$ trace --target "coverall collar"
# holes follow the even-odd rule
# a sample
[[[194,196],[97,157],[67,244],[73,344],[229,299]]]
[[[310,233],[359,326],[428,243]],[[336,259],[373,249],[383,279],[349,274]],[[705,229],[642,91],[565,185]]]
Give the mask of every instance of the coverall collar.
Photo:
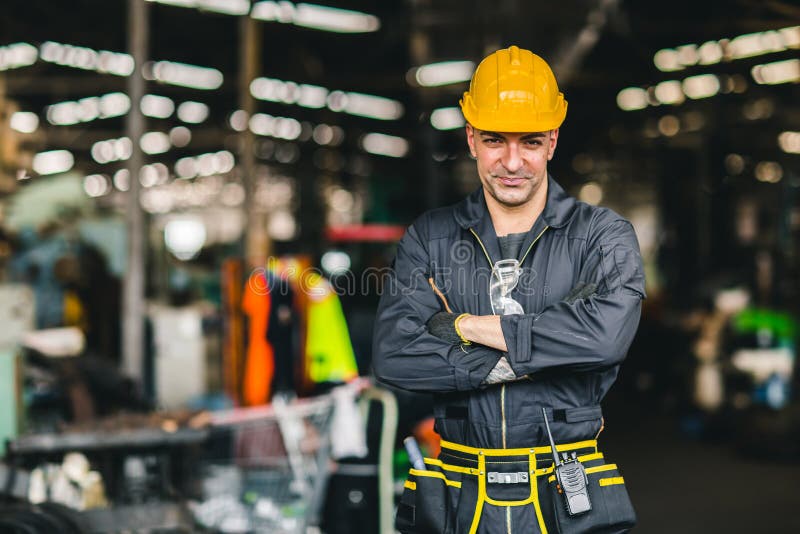
[[[455,220],[464,230],[471,229],[476,233],[489,254],[492,263],[502,259],[496,234],[486,203],[482,185],[457,205],[455,211]],[[544,209],[529,232],[520,250],[520,255],[524,254],[533,240],[547,227],[554,228],[561,227],[568,223],[576,207],[576,200],[567,194],[561,186],[548,173],[548,190],[546,202]]]

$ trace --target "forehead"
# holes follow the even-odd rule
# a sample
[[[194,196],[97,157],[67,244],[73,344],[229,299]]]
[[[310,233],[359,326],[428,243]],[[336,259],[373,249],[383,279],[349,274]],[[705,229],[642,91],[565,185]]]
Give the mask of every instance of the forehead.
[[[499,132],[480,130],[476,128],[475,130],[478,135],[482,136],[515,139],[520,139],[535,138],[546,137],[551,131],[539,132]]]

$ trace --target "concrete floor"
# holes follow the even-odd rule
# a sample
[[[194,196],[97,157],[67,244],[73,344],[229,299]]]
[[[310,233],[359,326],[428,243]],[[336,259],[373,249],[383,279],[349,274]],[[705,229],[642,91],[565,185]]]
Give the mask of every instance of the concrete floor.
[[[678,416],[653,415],[641,406],[626,405],[623,399],[611,397],[605,405],[606,429],[600,441],[607,458],[619,465],[639,517],[639,526],[633,531],[650,534],[707,534],[726,533],[781,534],[800,533],[800,459],[779,462],[760,459],[737,452],[733,444],[724,441],[693,438],[680,431]]]

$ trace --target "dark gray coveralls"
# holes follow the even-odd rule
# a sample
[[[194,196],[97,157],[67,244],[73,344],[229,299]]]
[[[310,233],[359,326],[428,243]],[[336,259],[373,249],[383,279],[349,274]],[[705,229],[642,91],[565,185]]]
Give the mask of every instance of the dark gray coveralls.
[[[614,381],[638,326],[645,281],[637,239],[630,223],[615,212],[576,201],[550,176],[546,205],[519,251],[523,275],[511,296],[521,304],[527,313],[500,317],[510,365],[521,380],[492,386],[480,385],[503,353],[481,345],[454,346],[430,334],[425,325],[432,315],[444,309],[429,280],[444,294],[453,312],[492,315],[488,287],[492,264],[501,258],[498,242],[481,187],[456,205],[427,212],[413,222],[399,244],[394,265],[379,304],[373,346],[374,371],[379,380],[405,390],[434,393],[435,430],[441,435],[443,448],[439,459],[428,459],[425,473],[412,469],[398,510],[397,525],[402,532],[506,533],[561,532],[625,532],[636,520],[617,466],[606,462],[595,441],[603,425],[600,403]],[[552,459],[541,410],[545,406],[558,450],[576,451],[587,470],[593,510],[577,518],[566,517],[552,480]],[[568,303],[563,298],[580,283],[597,285],[595,294]]]

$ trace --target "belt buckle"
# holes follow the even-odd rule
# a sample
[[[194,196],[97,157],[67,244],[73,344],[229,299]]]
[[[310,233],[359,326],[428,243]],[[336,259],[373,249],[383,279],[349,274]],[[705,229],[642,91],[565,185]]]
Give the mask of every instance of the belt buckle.
[[[514,472],[510,473],[496,472],[487,472],[487,482],[495,484],[510,484],[525,483],[529,481],[529,474],[526,472]]]

